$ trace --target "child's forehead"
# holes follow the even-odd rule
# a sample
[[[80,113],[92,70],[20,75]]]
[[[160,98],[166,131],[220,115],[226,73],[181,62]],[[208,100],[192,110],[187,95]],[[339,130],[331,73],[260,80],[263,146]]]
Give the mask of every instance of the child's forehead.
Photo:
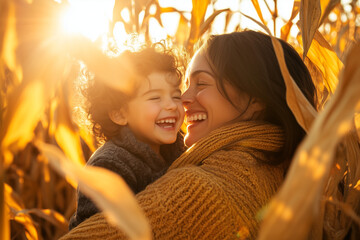
[[[139,77],[132,96],[134,97],[138,97],[143,95],[148,92],[155,90],[160,91],[181,91],[180,88],[181,81],[176,73],[170,72],[153,72],[151,73],[145,77]]]
[[[155,71],[144,77],[142,78],[140,82],[140,87],[154,88],[154,87],[158,88],[165,87],[168,85],[178,88],[180,84],[180,80],[177,74],[173,72],[167,72]]]

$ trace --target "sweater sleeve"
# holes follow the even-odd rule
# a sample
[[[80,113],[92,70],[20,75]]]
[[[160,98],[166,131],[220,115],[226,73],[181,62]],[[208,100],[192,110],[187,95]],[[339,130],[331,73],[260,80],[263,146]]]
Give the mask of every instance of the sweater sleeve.
[[[137,195],[138,201],[149,221],[152,228],[154,239],[235,239],[236,227],[232,225],[234,221],[228,208],[231,204],[225,202],[227,198],[223,196],[224,193],[215,181],[207,175],[209,174],[199,167],[183,167],[169,172],[157,181],[150,185],[143,191]],[[96,214],[65,235],[62,239],[126,239],[125,235],[115,227],[110,226],[106,224],[106,220],[102,214]]]

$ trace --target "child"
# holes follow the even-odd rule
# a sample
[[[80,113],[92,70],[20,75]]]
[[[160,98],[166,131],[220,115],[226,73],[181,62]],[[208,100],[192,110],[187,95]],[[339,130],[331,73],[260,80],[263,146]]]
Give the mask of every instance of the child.
[[[152,48],[147,48],[137,52],[124,52],[123,55],[133,63],[140,81],[136,82],[136,89],[131,96],[115,90],[94,79],[90,81],[85,92],[85,96],[89,104],[88,114],[93,124],[93,131],[96,136],[104,138],[105,142],[90,158],[87,165],[103,167],[117,173],[124,179],[135,194],[142,190],[149,184],[165,173],[170,164],[183,152],[184,148],[182,139],[178,133],[184,118],[184,111],[181,100],[180,84],[182,75],[177,68],[175,58],[167,51],[159,52]],[[99,211],[92,201],[78,190],[77,209],[70,220],[69,229],[73,228],[86,219]]]

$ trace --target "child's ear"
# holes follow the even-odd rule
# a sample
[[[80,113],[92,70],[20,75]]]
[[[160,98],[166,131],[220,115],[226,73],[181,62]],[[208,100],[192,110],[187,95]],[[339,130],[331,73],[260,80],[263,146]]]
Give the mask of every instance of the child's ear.
[[[127,124],[127,120],[125,112],[126,111],[122,108],[118,110],[113,110],[108,112],[108,115],[111,120],[115,123],[119,125],[123,125],[123,126]]]

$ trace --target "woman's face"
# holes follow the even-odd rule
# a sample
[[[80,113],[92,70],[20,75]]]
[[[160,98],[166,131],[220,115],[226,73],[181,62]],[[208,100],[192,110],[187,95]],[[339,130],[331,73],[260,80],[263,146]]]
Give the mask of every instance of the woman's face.
[[[249,102],[249,95],[237,93],[229,84],[225,84],[225,89],[227,93],[237,107],[236,109],[220,92],[217,87],[215,76],[202,52],[197,52],[193,58],[189,65],[186,82],[187,82],[186,90],[182,96],[182,100],[185,110],[186,115],[187,133],[185,137],[185,143],[187,146],[191,146],[200,139],[208,135],[212,131],[231,122],[235,119],[241,120],[246,117],[247,114],[243,114],[243,111],[247,106]]]

